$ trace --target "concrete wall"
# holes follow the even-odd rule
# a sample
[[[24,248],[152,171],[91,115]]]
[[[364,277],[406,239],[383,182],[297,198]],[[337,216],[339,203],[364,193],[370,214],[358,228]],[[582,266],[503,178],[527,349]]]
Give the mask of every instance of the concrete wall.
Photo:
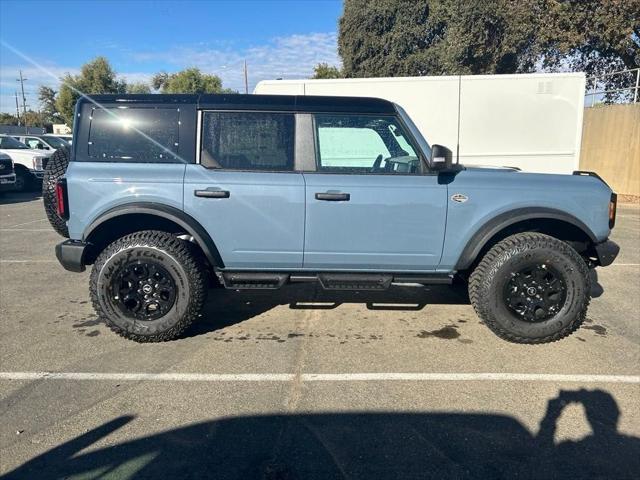
[[[595,171],[609,183],[613,190],[620,194],[627,195],[640,196],[640,104],[629,104],[585,108],[580,163],[580,169]]]

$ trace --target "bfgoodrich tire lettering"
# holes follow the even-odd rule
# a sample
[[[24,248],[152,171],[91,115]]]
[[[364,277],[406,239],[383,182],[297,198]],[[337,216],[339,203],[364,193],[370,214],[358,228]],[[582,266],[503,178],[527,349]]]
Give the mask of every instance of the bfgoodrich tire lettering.
[[[543,234],[533,233],[521,233],[509,237],[495,245],[483,258],[472,274],[469,281],[469,296],[475,311],[491,330],[503,339],[516,343],[533,344],[549,343],[564,338],[579,328],[585,318],[590,298],[590,279],[587,265],[577,252],[568,244],[555,238]],[[557,312],[553,316],[537,321],[527,321],[510,308],[505,297],[505,289],[514,273],[535,265],[548,265],[561,276],[565,287],[564,299]]]
[[[90,282],[90,291],[93,305],[98,315],[116,333],[126,338],[139,342],[157,342],[175,339],[200,315],[206,296],[206,277],[200,262],[196,261],[188,245],[183,241],[168,233],[159,231],[141,231],[123,237],[110,244],[98,257],[93,267]],[[171,276],[171,283],[175,285],[175,300],[168,311],[158,318],[143,320],[132,315],[127,315],[118,304],[117,295],[111,282],[123,269],[142,263],[157,265]]]

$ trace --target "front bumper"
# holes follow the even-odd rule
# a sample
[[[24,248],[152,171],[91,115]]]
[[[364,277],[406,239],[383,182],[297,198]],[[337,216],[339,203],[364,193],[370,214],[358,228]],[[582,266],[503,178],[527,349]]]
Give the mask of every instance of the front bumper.
[[[15,174],[10,174],[12,175],[4,175],[0,176],[0,191],[10,190],[14,189],[15,185],[16,178]]]
[[[61,265],[68,271],[77,272],[83,272],[85,269],[84,256],[87,245],[86,243],[78,240],[67,240],[55,246],[56,256]]]
[[[603,242],[595,245],[595,249],[598,260],[598,264],[604,267],[612,264],[617,256],[619,252],[620,248],[618,244],[610,240],[606,240]]]

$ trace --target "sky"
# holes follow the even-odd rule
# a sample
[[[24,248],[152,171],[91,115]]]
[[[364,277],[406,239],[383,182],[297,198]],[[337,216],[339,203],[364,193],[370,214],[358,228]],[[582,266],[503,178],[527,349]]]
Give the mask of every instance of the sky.
[[[250,93],[258,81],[264,79],[309,77],[318,62],[340,65],[337,53],[337,23],[343,6],[340,0],[222,0],[196,1],[58,0],[54,2],[34,0],[0,0],[0,111],[15,113],[15,92],[21,84],[17,80],[20,69],[28,80],[24,83],[28,107],[38,109],[37,89],[40,85],[59,86],[58,78],[68,72],[75,75],[83,64],[100,55],[107,57],[120,77],[130,81],[146,81],[159,71],[173,72],[192,66],[221,77],[224,86],[244,92],[243,61],[247,61]]]

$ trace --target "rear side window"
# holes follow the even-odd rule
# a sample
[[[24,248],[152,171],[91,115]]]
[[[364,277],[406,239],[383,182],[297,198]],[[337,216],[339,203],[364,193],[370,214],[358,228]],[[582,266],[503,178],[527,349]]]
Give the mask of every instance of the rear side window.
[[[294,115],[285,113],[255,112],[203,112],[201,150],[200,162],[206,168],[267,171],[293,171],[294,143]]]
[[[179,164],[180,160],[177,155],[179,140],[179,119],[180,111],[176,108],[120,108],[92,109],[88,148],[88,156],[93,161],[166,162]]]

